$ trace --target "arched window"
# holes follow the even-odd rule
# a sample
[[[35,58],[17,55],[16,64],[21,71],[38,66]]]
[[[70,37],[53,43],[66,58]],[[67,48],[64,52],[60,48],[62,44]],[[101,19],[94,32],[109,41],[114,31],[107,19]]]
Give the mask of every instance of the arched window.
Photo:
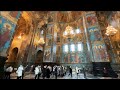
[[[63,35],[67,35],[67,34],[66,30],[63,34]]]
[[[64,46],[64,52],[68,52],[68,45],[66,43]]]
[[[77,34],[81,32],[80,31],[79,29],[76,29],[76,32]]]
[[[43,29],[41,32],[42,36],[43,34]]]
[[[82,48],[82,43],[78,43],[77,45],[78,51],[82,51],[83,47]]]
[[[71,44],[70,47],[71,48],[70,51],[74,52],[75,50],[75,45],[73,44]]]
[[[81,33],[81,30],[80,29],[76,29],[75,33],[76,31],[76,35],[77,34]]]

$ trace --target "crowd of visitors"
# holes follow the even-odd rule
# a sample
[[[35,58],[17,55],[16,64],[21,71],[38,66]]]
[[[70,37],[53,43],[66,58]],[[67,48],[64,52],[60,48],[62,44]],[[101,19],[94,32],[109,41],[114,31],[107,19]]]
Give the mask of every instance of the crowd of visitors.
[[[23,79],[25,75],[26,72],[29,72],[29,74],[34,74],[35,78],[34,76],[34,79],[41,79],[39,78],[47,79],[52,78],[50,77],[57,79],[57,77],[62,77],[66,75],[68,72],[68,77],[70,75],[72,78],[72,74],[73,70],[71,66],[68,67],[59,65],[49,66],[51,65],[46,65],[42,66],[38,65],[27,65],[24,67],[23,65],[19,65],[19,66],[15,71],[14,68],[11,66],[5,67],[4,70],[5,72],[4,79],[10,79],[10,76],[12,72],[16,73],[17,75],[17,77],[15,78],[19,79]],[[75,70],[77,77],[80,72],[80,68],[76,67]]]

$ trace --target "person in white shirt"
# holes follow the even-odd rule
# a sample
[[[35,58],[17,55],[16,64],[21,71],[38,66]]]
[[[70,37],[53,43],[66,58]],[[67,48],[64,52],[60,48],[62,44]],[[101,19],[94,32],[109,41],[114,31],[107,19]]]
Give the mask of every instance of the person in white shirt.
[[[24,70],[22,65],[21,64],[18,68],[17,72],[16,70],[17,75],[17,79],[22,79],[23,70]]]
[[[39,66],[36,66],[34,72],[35,70],[35,79],[38,79],[39,77],[39,75],[38,75],[40,71],[39,70]]]
[[[12,73],[13,69],[13,68],[14,67],[10,66],[6,69],[7,74],[6,79],[10,79],[10,74]]]
[[[75,68],[76,71],[77,77],[78,79],[79,69],[77,66],[76,69]]]
[[[38,65],[39,72],[38,75],[38,79],[39,79],[42,73],[41,67],[42,66]]]

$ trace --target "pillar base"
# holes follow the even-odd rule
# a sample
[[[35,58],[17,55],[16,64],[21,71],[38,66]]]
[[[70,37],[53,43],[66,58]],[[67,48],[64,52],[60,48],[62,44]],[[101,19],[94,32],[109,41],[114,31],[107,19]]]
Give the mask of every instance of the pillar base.
[[[4,75],[4,67],[5,63],[8,58],[6,57],[0,56],[0,79],[3,79]]]
[[[116,72],[115,74],[115,72],[112,68],[110,62],[92,62],[93,66],[93,72],[94,76],[98,76],[107,77],[113,77],[117,78],[118,76]],[[106,68],[106,72],[104,72],[104,68]]]

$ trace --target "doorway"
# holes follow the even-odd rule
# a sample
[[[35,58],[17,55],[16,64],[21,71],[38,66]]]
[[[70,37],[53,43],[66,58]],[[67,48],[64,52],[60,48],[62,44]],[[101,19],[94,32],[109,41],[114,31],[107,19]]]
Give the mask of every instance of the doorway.
[[[35,64],[41,64],[43,61],[43,51],[42,50],[38,50],[36,56]]]
[[[16,65],[17,61],[18,48],[16,47],[14,48],[13,48],[9,57],[9,59],[8,64],[14,66]]]

